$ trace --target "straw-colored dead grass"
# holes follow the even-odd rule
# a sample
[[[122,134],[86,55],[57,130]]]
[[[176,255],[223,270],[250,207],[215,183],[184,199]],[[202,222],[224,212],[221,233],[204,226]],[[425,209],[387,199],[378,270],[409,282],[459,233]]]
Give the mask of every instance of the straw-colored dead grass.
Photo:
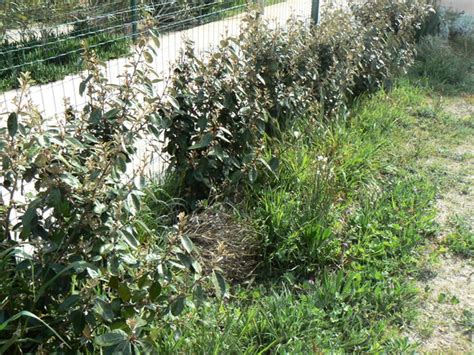
[[[236,216],[222,208],[211,208],[194,214],[187,219],[184,228],[184,232],[198,247],[204,274],[208,274],[214,270],[220,270],[227,281],[236,283],[244,281],[251,278],[260,260],[260,253],[261,249],[257,232],[251,225],[239,220]]]

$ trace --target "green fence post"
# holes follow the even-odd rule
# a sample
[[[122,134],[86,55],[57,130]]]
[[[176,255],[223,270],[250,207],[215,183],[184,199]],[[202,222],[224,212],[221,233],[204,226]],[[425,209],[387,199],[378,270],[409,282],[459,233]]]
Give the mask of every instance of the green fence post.
[[[130,0],[131,12],[132,32],[132,38],[134,42],[136,41],[137,37],[137,32],[138,34],[137,27],[137,7],[136,0]]]
[[[265,4],[265,0],[257,0],[257,3],[259,8],[259,12],[262,16],[264,14]]]
[[[265,6],[265,0],[253,0],[252,4],[253,3],[254,4],[256,11],[257,18],[263,15]]]
[[[312,0],[311,15],[311,19],[312,19],[314,24],[318,24],[319,23],[320,13],[320,1],[318,0]]]

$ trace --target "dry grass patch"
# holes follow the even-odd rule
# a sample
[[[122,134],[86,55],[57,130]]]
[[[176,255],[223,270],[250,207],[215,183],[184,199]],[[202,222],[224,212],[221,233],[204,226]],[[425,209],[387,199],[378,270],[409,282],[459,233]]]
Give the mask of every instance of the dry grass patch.
[[[203,271],[206,275],[214,270],[220,270],[227,281],[236,283],[245,281],[252,277],[258,265],[261,258],[261,249],[257,232],[250,224],[238,219],[232,212],[222,208],[213,207],[197,212],[187,218],[184,229],[184,233],[198,246],[199,252],[202,259]]]

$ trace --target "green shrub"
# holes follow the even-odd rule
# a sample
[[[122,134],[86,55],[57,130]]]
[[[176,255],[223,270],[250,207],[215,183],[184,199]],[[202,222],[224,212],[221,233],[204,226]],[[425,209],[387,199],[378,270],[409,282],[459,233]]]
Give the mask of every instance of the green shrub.
[[[197,58],[190,43],[175,68],[169,92],[174,99],[167,108],[165,134],[167,144],[165,150],[171,157],[171,168],[176,171],[185,196],[195,199],[204,198],[213,190],[255,182],[260,171],[276,168],[277,157],[262,158],[262,149],[294,124],[294,119],[316,105],[329,117],[339,110],[350,97],[363,92],[375,90],[387,84],[393,76],[404,70],[412,61],[415,33],[428,9],[423,3],[413,2],[396,3],[384,0],[373,0],[365,7],[354,7],[354,18],[337,10],[318,26],[309,28],[297,21],[289,22],[286,29],[279,28],[270,30],[265,22],[248,17],[239,37],[223,39],[216,51],[205,58]]]
[[[417,41],[426,36],[433,35],[438,35],[441,33],[444,20],[445,18],[445,9],[440,6],[440,0],[430,0],[426,3],[431,5],[432,9],[425,19],[421,24],[421,25],[417,31],[416,36]]]
[[[427,36],[421,40],[417,46],[417,60],[412,69],[413,74],[422,78],[427,78],[430,84],[436,88],[440,88],[444,85],[449,86],[454,86],[459,85],[468,80],[469,71],[473,64],[472,60],[469,56],[465,56],[453,47],[449,40],[436,36]]]
[[[359,30],[363,32],[364,44],[365,48],[361,61],[361,73],[356,79],[354,93],[358,94],[369,91],[374,91],[382,87],[390,88],[392,80],[398,75],[404,73],[413,62],[414,56],[414,45],[418,32],[432,8],[421,1],[396,1],[370,0],[359,4],[355,3],[352,7],[352,11],[359,24]]]
[[[85,58],[89,74],[81,85],[81,93],[87,96],[88,103],[81,113],[70,112],[60,126],[45,122],[28,100],[28,75],[23,76],[17,110],[9,114],[6,126],[0,128],[1,185],[2,201],[0,212],[0,263],[2,270],[0,277],[0,333],[0,351],[12,353],[61,351],[100,352],[149,352],[161,335],[149,327],[150,322],[172,323],[185,307],[192,302],[192,290],[199,296],[204,279],[199,273],[200,267],[195,259],[192,243],[182,233],[182,216],[178,220],[176,231],[168,225],[147,227],[140,212],[144,173],[142,164],[129,164],[143,133],[143,127],[149,124],[159,100],[153,90],[150,67],[145,66],[126,77],[123,87],[108,85],[100,69],[103,64],[92,54]],[[150,57],[142,41],[136,58]],[[144,103],[143,91],[148,93]]]

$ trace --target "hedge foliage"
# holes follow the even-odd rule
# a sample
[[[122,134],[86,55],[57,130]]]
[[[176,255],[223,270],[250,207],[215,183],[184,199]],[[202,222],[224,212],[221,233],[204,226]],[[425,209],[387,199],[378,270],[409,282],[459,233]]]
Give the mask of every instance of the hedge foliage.
[[[183,310],[186,300],[185,295],[200,294],[203,281],[192,243],[182,233],[180,225],[152,228],[143,223],[142,199],[145,182],[145,166],[139,162],[129,164],[145,134],[144,128],[152,122],[151,113],[155,112],[162,98],[153,88],[151,69],[143,60],[152,56],[142,40],[136,54],[138,61],[131,64],[132,71],[124,77],[123,86],[109,85],[101,69],[103,65],[92,52],[85,58],[88,68],[79,92],[87,97],[87,104],[80,114],[69,109],[65,119],[57,123],[44,120],[29,100],[29,77],[26,73],[20,81],[21,89],[16,110],[8,114],[0,131],[1,183],[0,218],[0,353],[29,353],[58,351],[62,353],[92,352],[101,348],[118,353],[149,352],[156,346],[157,334],[151,334],[150,324],[160,318],[159,324],[166,324]],[[148,92],[144,103],[143,92]]]
[[[188,44],[181,59],[174,69],[175,75],[170,86],[170,94],[176,99],[172,102],[173,108],[164,128],[167,144],[165,150],[171,157],[171,167],[177,171],[185,194],[192,198],[206,197],[212,189],[238,184],[248,179],[251,183],[255,181],[261,168],[273,169],[278,165],[277,156],[268,161],[262,159],[261,152],[269,140],[277,138],[280,132],[291,127],[295,118],[316,105],[330,117],[356,95],[390,86],[390,79],[406,70],[413,60],[416,35],[430,9],[424,2],[404,1],[369,0],[362,5],[353,5],[351,14],[338,10],[326,15],[320,25],[310,27],[295,19],[289,21],[285,28],[270,29],[268,24],[255,17],[248,17],[239,37],[223,39],[216,50],[203,59],[195,55],[192,44]]]

